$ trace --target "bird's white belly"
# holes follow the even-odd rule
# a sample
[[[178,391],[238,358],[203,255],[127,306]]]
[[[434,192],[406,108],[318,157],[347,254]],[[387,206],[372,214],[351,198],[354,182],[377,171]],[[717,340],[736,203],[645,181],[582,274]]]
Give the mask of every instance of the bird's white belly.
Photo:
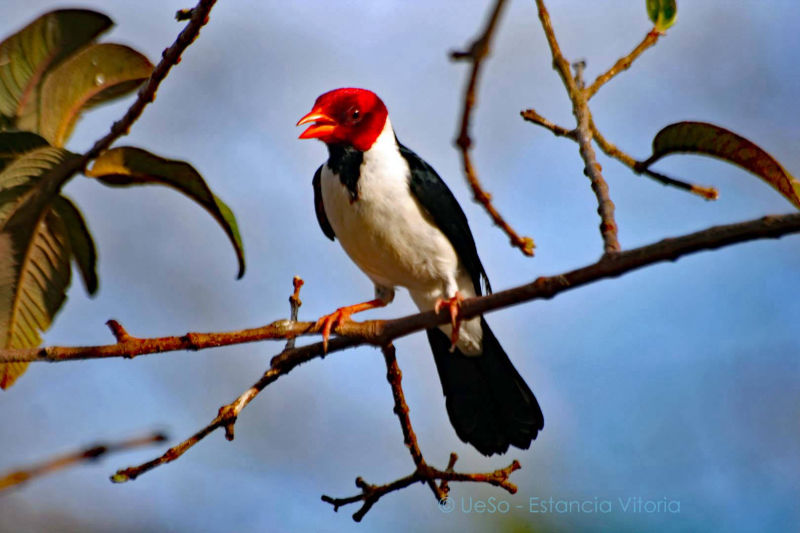
[[[347,254],[376,285],[391,288],[401,286],[407,288],[418,309],[431,310],[438,300],[452,298],[457,290],[465,298],[475,297],[475,293],[470,276],[462,269],[453,246],[446,237],[429,219],[410,192],[406,177],[383,173],[376,176],[362,170],[358,185],[358,199],[353,200],[348,190],[331,170],[324,166],[321,178],[321,190],[325,213],[336,237]],[[458,347],[463,353],[470,355],[481,353],[482,331],[479,317],[461,323]],[[439,328],[450,337],[451,325],[443,325]]]
[[[411,194],[405,177],[395,179],[386,176],[374,177],[363,171],[358,184],[358,199],[351,201],[351,195],[335,174],[325,167],[321,179],[321,190],[325,212],[337,238],[348,255],[376,284],[388,287],[402,286],[412,291],[438,293],[436,297],[448,297],[444,292],[448,283],[455,275],[459,267],[456,253],[449,241],[429,220]]]

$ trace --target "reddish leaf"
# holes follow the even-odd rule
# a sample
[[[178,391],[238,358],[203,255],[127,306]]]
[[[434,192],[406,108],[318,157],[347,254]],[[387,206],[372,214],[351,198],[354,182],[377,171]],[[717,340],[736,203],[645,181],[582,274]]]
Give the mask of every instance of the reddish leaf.
[[[749,140],[735,133],[715,125],[701,122],[679,122],[668,126],[659,131],[653,140],[653,154],[649,159],[642,163],[641,168],[645,169],[664,156],[676,153],[691,153],[712,156],[734,164],[758,176],[776,189],[795,206],[800,208],[800,183],[787,172],[771,155]]]

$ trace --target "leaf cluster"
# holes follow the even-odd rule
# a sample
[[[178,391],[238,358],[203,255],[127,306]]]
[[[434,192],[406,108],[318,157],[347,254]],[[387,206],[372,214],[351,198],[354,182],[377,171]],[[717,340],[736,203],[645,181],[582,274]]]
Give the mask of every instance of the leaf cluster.
[[[232,243],[239,262],[239,278],[244,272],[243,248],[235,218],[229,207],[212,193],[202,176],[188,163],[165,159],[140,148],[120,147],[102,151],[87,171],[80,155],[65,148],[77,122],[85,111],[132,94],[150,77],[154,67],[144,55],[125,45],[96,41],[114,25],[109,17],[90,10],[72,9],[47,12],[0,43],[0,348],[36,347],[64,302],[71,279],[71,262],[75,263],[88,293],[94,294],[98,287],[96,247],[85,219],[73,201],[60,192],[65,184],[79,174],[111,187],[157,184],[175,188],[202,206],[218,221]],[[26,370],[27,363],[0,364],[0,388],[7,388]]]

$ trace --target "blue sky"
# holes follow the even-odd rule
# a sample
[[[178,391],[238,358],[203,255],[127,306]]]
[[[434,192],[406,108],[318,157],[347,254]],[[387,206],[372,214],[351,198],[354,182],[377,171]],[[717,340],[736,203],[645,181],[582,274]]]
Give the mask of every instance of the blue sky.
[[[407,475],[413,465],[402,443],[379,351],[363,347],[304,365],[266,390],[240,417],[234,443],[215,433],[176,462],[119,487],[106,479],[118,468],[148,460],[160,449],[132,452],[36,481],[0,498],[0,530],[58,531],[385,531],[520,528],[524,530],[779,530],[799,521],[800,347],[797,337],[800,253],[797,236],[699,254],[488,316],[492,327],[541,402],[547,425],[531,449],[487,459],[459,441],[447,421],[441,390],[423,334],[396,343],[412,418],[427,460],[442,467],[453,450],[463,470],[486,471],[520,459],[516,496],[483,486],[453,485],[454,512],[442,515],[423,485],[386,497],[356,526],[347,507],[335,514],[319,495],[353,495],[356,475],[376,484]],[[311,176],[326,155],[321,143],[297,141],[296,123],[322,91],[346,85],[374,89],[387,103],[398,137],[437,168],[465,208],[493,286],[498,290],[595,262],[602,252],[595,202],[574,144],[521,121],[518,112],[529,107],[568,127],[573,124],[568,100],[553,69],[532,1],[510,3],[482,80],[473,131],[478,174],[511,224],[537,241],[536,258],[523,258],[470,198],[453,145],[466,66],[449,62],[447,52],[467,45],[483,22],[486,6],[479,2],[220,2],[210,22],[159,91],[157,100],[121,142],[192,163],[238,216],[247,255],[248,274],[237,282],[235,258],[223,233],[203,210],[169,189],[111,190],[82,178],[65,189],[83,210],[99,249],[100,292],[90,300],[76,277],[67,302],[45,339],[48,344],[94,344],[112,341],[103,323],[113,316],[137,337],[253,327],[286,316],[292,275],[304,277],[302,319],[309,319],[372,296],[371,283],[319,229],[313,214]],[[680,2],[678,21],[665,38],[591,100],[595,120],[608,139],[639,159],[649,155],[651,138],[666,124],[701,119],[738,131],[763,147],[795,175],[800,172],[800,77],[792,64],[800,52],[795,26],[800,6],[787,0],[719,2]],[[260,376],[281,344],[264,344],[120,360],[36,365],[0,398],[0,471],[90,443],[165,428],[175,440],[189,436]],[[794,208],[770,188],[738,168],[695,156],[673,156],[656,164],[664,173],[719,188],[720,200],[710,203],[638,176],[600,155],[617,213],[622,248]],[[549,2],[555,29],[569,59],[586,59],[589,80],[633,48],[649,29],[643,1],[606,0],[602,2]],[[105,11],[118,25],[105,39],[135,46],[155,62],[180,30],[172,15],[189,4],[172,0],[132,2],[85,0],[79,5]],[[69,148],[84,151],[125,111],[126,101],[91,112],[78,124]],[[75,4],[48,0],[3,5],[0,32],[8,35],[42,12]],[[531,498],[613,503],[611,513],[530,513]],[[629,498],[680,503],[680,513],[637,513],[621,509]],[[470,514],[468,502],[494,497],[509,503],[509,513]],[[403,290],[392,305],[368,316],[393,318],[415,310]]]

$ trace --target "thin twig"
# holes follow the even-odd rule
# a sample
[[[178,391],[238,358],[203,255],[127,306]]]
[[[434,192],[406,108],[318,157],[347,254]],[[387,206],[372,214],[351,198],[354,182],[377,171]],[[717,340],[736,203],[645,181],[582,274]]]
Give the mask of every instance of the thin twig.
[[[610,198],[607,184],[603,178],[600,165],[597,163],[595,153],[591,143],[592,133],[589,127],[590,113],[584,90],[580,87],[582,81],[576,82],[571,73],[569,64],[563,55],[555,35],[550,17],[543,0],[536,0],[540,19],[552,54],[554,69],[558,72],[567,91],[573,106],[573,112],[577,121],[577,141],[579,145],[581,156],[585,163],[584,174],[590,179],[592,189],[597,197],[598,205],[598,213],[601,219],[600,230],[604,244],[604,251],[606,255],[620,252],[620,247],[617,236],[617,227],[614,217],[614,205]]]
[[[590,127],[592,131],[594,140],[604,153],[610,157],[614,158],[626,165],[637,174],[644,174],[650,177],[666,186],[672,186],[692,193],[702,197],[707,200],[716,200],[718,197],[718,192],[716,188],[693,184],[673,178],[664,175],[642,167],[643,163],[635,159],[610,142],[601,134],[592,118],[590,118]]]
[[[556,276],[541,277],[530,283],[482,297],[466,299],[462,302],[460,314],[465,319],[509,306],[540,299],[549,299],[563,292],[604,279],[614,278],[633,270],[664,261],[674,261],[685,255],[704,250],[714,249],[740,242],[765,238],[777,238],[790,233],[800,233],[800,213],[791,215],[769,216],[747,222],[714,227],[695,233],[675,238],[666,239],[650,245],[621,252],[603,259],[591,265]],[[322,341],[282,352],[271,359],[271,367],[254,385],[233,402],[220,408],[219,413],[210,424],[185,441],[169,450],[162,456],[142,465],[119,471],[113,479],[117,481],[127,481],[157,466],[173,461],[217,428],[226,427],[226,438],[233,439],[232,426],[241,410],[267,386],[300,365],[325,355]],[[375,320],[358,323],[349,321],[337,328],[337,332],[348,336],[331,339],[328,345],[327,356],[344,349],[365,344],[383,346],[396,339],[449,321],[449,316],[430,311],[392,320]],[[463,480],[441,472],[435,479],[455,481]]]
[[[146,436],[128,439],[117,442],[95,444],[86,448],[53,458],[44,462],[0,476],[0,491],[22,484],[33,478],[43,476],[81,463],[95,461],[110,453],[115,453],[166,441],[167,437],[161,433],[155,433]]]
[[[517,487],[509,480],[510,474],[522,467],[515,459],[511,464],[504,468],[487,473],[461,473],[452,471],[452,466],[443,471],[427,465],[420,467],[411,474],[387,484],[381,485],[373,485],[366,482],[360,476],[356,480],[356,485],[362,492],[354,496],[339,498],[323,495],[322,500],[334,506],[334,511],[338,511],[339,507],[358,502],[363,502],[361,508],[353,514],[353,519],[359,523],[365,515],[380,498],[387,494],[409,486],[415,483],[425,481],[435,484],[435,480],[441,480],[443,484],[449,482],[468,482],[487,483],[504,489],[514,495],[517,491]],[[449,500],[444,499],[438,502],[442,505],[447,505]]]
[[[585,98],[588,100],[592,98],[602,86],[622,71],[627,70],[638,57],[646,50],[654,45],[662,34],[653,28],[644,38],[629,54],[621,58],[607,71],[599,76],[589,87],[585,89]]]
[[[541,115],[533,109],[529,109],[519,112],[523,119],[543,127],[551,131],[556,137],[566,137],[577,141],[577,130],[571,130],[556,124]]]
[[[294,290],[292,294],[289,298],[290,306],[290,321],[293,323],[297,323],[299,308],[302,304],[299,296],[300,290],[304,283],[304,281],[298,276],[294,276],[293,283]],[[294,349],[295,345],[296,337],[290,337],[287,341],[284,350]]]
[[[672,178],[643,167],[643,162],[638,161],[607,140],[600,132],[595,123],[591,114],[589,124],[593,139],[603,152],[610,157],[617,159],[639,175],[643,174],[650,177],[666,186],[670,186],[685,190],[709,200],[717,200],[718,192],[715,188],[697,185]],[[557,137],[565,137],[577,142],[578,137],[577,130],[570,130],[551,121],[537,112],[532,108],[519,112],[523,119],[547,129]]]
[[[451,53],[451,58],[455,60],[469,60],[472,65],[463,100],[463,107],[460,130],[456,143],[460,150],[465,174],[473,193],[474,199],[483,206],[493,220],[508,236],[512,245],[518,248],[526,255],[533,256],[535,245],[531,237],[520,237],[497,210],[491,202],[491,196],[482,186],[472,163],[470,155],[472,140],[469,134],[471,115],[476,102],[476,90],[482,63],[489,53],[490,43],[501,13],[505,5],[505,0],[496,0],[482,34],[472,42],[468,50],[464,51],[455,51]]]
[[[197,37],[201,29],[208,21],[209,14],[217,0],[200,0],[196,6],[191,9],[191,17],[188,23],[171,46],[163,51],[161,60],[154,69],[149,78],[139,90],[136,99],[126,112],[124,116],[113,124],[108,134],[97,141],[81,158],[79,168],[82,169],[121,136],[128,134],[131,126],[139,117],[146,106],[154,101],[158,87],[167,75],[173,66],[179,63],[183,52]]]
[[[110,479],[115,483],[121,483],[133,480],[142,474],[159,466],[176,460],[192,447],[218,428],[224,428],[226,439],[230,441],[234,440],[234,425],[240,413],[265,387],[274,381],[281,375],[289,372],[274,368],[269,370],[252,386],[244,392],[232,402],[221,407],[216,417],[206,426],[187,439],[169,449],[162,455],[150,461],[136,466],[118,470]]]

